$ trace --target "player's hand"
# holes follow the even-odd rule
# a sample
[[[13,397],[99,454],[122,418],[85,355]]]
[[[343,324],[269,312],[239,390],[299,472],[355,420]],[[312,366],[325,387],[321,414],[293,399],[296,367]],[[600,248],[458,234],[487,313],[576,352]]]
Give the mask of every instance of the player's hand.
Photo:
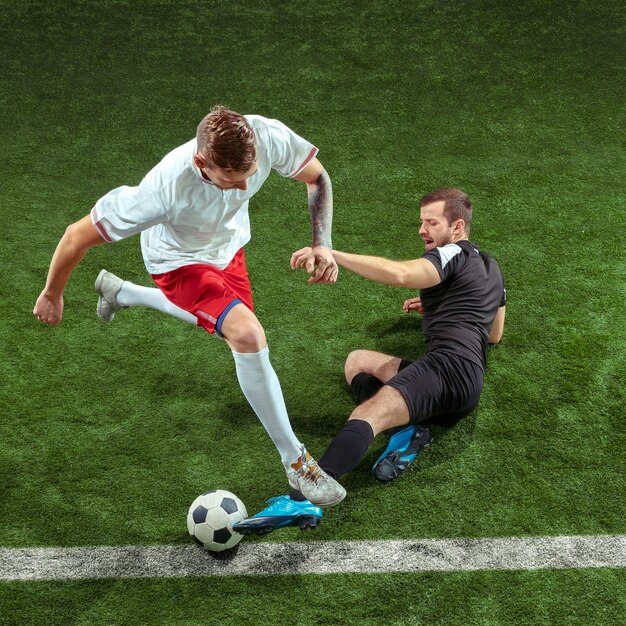
[[[64,304],[62,295],[54,297],[47,295],[44,289],[37,300],[34,308],[33,313],[37,319],[47,324],[54,326],[60,324],[62,317]]]
[[[312,252],[312,248],[307,246],[293,253],[291,258],[290,265],[292,270],[298,269],[305,266],[307,259],[311,256]]]
[[[405,301],[402,308],[405,313],[408,313],[412,311],[416,311],[417,313],[422,314],[424,310],[421,301],[421,297],[415,297]]]
[[[310,276],[308,283],[331,284],[336,282],[338,274],[338,267],[330,249],[324,246],[316,246],[312,248],[307,246],[293,253],[290,265],[293,270],[304,267]]]

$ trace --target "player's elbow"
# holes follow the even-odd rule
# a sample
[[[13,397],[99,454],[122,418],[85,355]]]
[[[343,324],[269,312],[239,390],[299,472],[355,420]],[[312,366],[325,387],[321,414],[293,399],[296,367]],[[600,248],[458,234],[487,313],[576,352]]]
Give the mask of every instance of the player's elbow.
[[[66,227],[61,243],[68,247],[74,248],[79,247],[78,244],[80,239],[79,236],[79,230],[78,223],[73,223]]]
[[[321,188],[330,189],[332,188],[331,180],[326,170],[320,165],[320,169],[313,175],[308,178],[305,182],[307,187],[307,191],[309,195],[313,193],[318,192]]]
[[[61,241],[63,245],[78,251],[85,251],[94,246],[106,242],[93,225],[90,220],[89,216],[86,217],[72,224],[67,227]]]
[[[497,334],[495,334],[492,332],[489,337],[489,344],[494,345],[499,344],[501,340],[503,333],[501,332]]]
[[[76,240],[79,229],[79,222],[75,222],[75,223],[68,225],[65,230],[64,234],[64,238],[69,241]]]
[[[413,289],[419,288],[419,285],[416,286],[415,273],[409,268],[402,265],[398,267],[394,273],[391,285],[399,287]]]
[[[83,236],[81,236],[81,230],[79,222],[69,225],[66,229],[61,242],[68,248],[79,250],[88,248]]]

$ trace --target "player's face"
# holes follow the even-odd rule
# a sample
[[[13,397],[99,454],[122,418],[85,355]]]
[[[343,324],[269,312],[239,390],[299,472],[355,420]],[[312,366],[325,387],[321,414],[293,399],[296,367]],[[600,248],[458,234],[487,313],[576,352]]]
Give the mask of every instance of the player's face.
[[[245,191],[248,187],[248,178],[252,176],[256,171],[258,167],[257,160],[247,172],[231,172],[216,168],[209,167],[205,161],[202,163],[196,163],[204,177],[220,189],[224,190],[239,189]]]
[[[453,241],[454,231],[453,225],[449,224],[447,219],[444,214],[445,201],[437,201],[421,207],[420,212],[420,219],[421,223],[419,233],[425,244],[426,251],[443,246]]]

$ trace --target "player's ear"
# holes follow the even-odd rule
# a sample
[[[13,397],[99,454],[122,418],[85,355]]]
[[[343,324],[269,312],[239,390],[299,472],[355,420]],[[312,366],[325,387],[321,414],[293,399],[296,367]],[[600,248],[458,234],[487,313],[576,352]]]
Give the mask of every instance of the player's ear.
[[[205,157],[201,154],[199,153],[195,153],[193,157],[194,163],[194,164],[200,169],[207,167],[207,161]]]
[[[462,235],[465,231],[465,223],[463,219],[459,219],[457,220],[456,220],[453,226],[453,233],[456,235]]]

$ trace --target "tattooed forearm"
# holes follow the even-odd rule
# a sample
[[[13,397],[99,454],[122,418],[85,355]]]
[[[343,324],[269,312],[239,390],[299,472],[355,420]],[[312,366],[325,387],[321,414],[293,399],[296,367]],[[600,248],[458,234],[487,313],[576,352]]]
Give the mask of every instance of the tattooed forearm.
[[[307,185],[308,193],[308,201],[311,218],[312,228],[312,236],[313,246],[322,245],[332,249],[332,217],[333,211],[332,186],[330,178],[327,172],[324,169],[313,183]]]

